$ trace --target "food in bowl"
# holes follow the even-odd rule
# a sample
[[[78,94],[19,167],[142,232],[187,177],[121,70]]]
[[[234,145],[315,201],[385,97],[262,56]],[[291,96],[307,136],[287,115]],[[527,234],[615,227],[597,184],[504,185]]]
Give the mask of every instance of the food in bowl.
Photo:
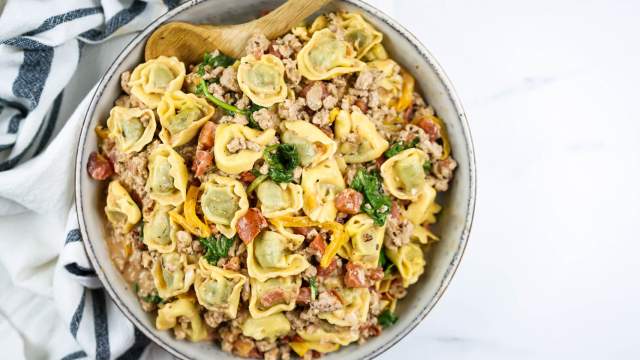
[[[390,58],[381,42],[384,36],[357,13],[340,12],[319,16],[308,26],[299,26],[272,42],[259,34],[252,38],[242,59],[233,59],[217,51],[205,52],[202,63],[188,66],[172,56],[152,59],[121,75],[122,94],[116,101],[106,122],[95,129],[101,142],[88,161],[88,173],[96,180],[108,181],[105,199],[106,238],[113,262],[137,295],[144,310],[154,314],[157,329],[172,331],[179,340],[220,342],[221,349],[239,356],[270,359],[289,358],[292,350],[301,357],[310,358],[377,335],[396,321],[395,306],[425,271],[425,252],[439,238],[429,230],[441,208],[436,201],[438,192],[446,192],[455,168],[444,124],[414,88],[414,77]]]

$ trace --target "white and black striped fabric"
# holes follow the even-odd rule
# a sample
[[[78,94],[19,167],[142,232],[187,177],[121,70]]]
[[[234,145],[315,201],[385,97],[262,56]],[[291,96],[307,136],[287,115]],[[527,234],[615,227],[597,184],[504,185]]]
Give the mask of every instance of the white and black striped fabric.
[[[104,291],[84,252],[73,201],[73,180],[76,145],[83,117],[93,92],[92,87],[113,57],[131,35],[183,0],[8,0],[0,14],[0,137],[0,347],[0,359],[123,359],[173,359],[170,355],[154,345],[125,318]],[[392,13],[393,0],[371,0],[375,4]],[[108,61],[97,61],[102,50],[107,48]]]
[[[70,332],[79,345],[79,349],[66,355],[62,359],[68,360],[84,358],[97,359],[118,359],[122,360],[139,359],[146,347],[150,341],[126,319],[107,296],[85,254],[74,208],[72,208],[67,226],[68,230],[54,278],[62,280],[54,286],[55,291],[54,295],[60,315],[67,324]]]
[[[80,57],[82,45],[102,42],[114,36],[139,30],[168,9],[176,6],[180,0],[100,0],[66,0],[62,1],[8,0],[0,19],[0,80],[0,134],[0,171],[9,169],[41,152],[52,138],[63,97],[63,89],[73,74]]]
[[[87,49],[110,39],[141,30],[157,17],[179,4],[181,0],[7,0],[0,16],[0,142],[0,265],[7,273],[17,294],[13,297],[0,295],[0,329],[7,325],[20,338],[25,339],[21,350],[3,348],[2,358],[33,358],[29,354],[41,353],[34,358],[65,359],[137,359],[150,352],[149,340],[124,317],[105,293],[85,254],[73,204],[73,154],[83,115],[91,94],[81,93],[85,100],[67,94],[78,94],[77,89],[67,87]],[[29,300],[23,293],[38,297],[39,305],[50,304],[51,310],[41,309],[43,313],[51,313],[65,325],[65,334],[36,334],[54,326],[39,323],[35,316],[6,312],[6,309],[22,309],[16,302]],[[48,336],[51,343],[39,344],[34,338],[44,343]]]

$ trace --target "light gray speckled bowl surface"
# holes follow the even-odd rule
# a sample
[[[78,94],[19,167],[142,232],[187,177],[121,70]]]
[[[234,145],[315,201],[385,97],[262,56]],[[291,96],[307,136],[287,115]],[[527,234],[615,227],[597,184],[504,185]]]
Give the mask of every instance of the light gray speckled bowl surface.
[[[446,124],[452,145],[452,153],[459,164],[449,191],[440,202],[445,206],[435,231],[442,239],[431,254],[426,273],[409,290],[408,296],[398,303],[399,322],[384,331],[381,336],[371,339],[363,345],[352,345],[326,357],[328,359],[370,359],[380,354],[400,340],[425,317],[445,291],[461,259],[470,231],[475,204],[476,182],[474,151],[464,111],[449,81],[433,57],[417,39],[400,25],[376,9],[358,0],[332,2],[325,10],[340,9],[359,12],[385,35],[384,44],[393,58],[414,75],[419,89]],[[216,24],[245,22],[258,16],[261,10],[274,8],[283,1],[271,0],[195,0],[184,4],[164,15],[148,27],[124,49],[102,79],[85,117],[78,148],[76,168],[76,201],[80,226],[88,255],[107,291],[121,311],[148,337],[178,358],[217,359],[233,359],[214,345],[174,340],[169,332],[155,330],[153,317],[143,311],[134,294],[110,260],[104,236],[103,201],[99,195],[105,184],[91,180],[86,171],[88,156],[97,147],[97,139],[93,129],[98,123],[106,121],[109,111],[120,92],[119,74],[143,61],[144,41],[152,31],[165,21],[176,20]]]

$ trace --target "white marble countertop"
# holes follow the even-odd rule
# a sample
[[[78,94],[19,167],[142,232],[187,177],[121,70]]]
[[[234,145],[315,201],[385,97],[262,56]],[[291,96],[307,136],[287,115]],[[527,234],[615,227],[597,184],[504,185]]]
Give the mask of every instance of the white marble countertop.
[[[385,359],[416,358],[417,350],[423,359],[463,359],[640,358],[635,328],[640,321],[640,287],[635,276],[639,269],[640,236],[633,230],[640,221],[640,141],[640,119],[633,107],[638,101],[640,47],[637,38],[640,28],[640,1],[540,1],[532,2],[493,0],[479,2],[440,0],[423,2],[397,0],[392,14],[421,39],[443,65],[465,105],[476,148],[478,172],[478,200],[474,225],[463,261],[444,297],[420,326],[381,358]]]
[[[374,4],[385,10],[420,38],[441,63],[457,89],[466,108],[476,147],[478,171],[478,200],[473,230],[463,261],[450,287],[430,315],[408,336],[380,358],[385,359],[471,359],[640,358],[634,326],[640,322],[640,287],[634,276],[640,266],[635,252],[640,250],[640,237],[633,232],[633,226],[640,221],[640,141],[640,120],[632,107],[638,100],[640,46],[636,36],[640,31],[640,1],[554,1],[518,2],[503,0],[476,2],[457,0],[372,0]],[[97,78],[95,68],[104,69],[111,60],[88,48],[76,78]],[[85,88],[79,87],[75,89],[80,96]]]

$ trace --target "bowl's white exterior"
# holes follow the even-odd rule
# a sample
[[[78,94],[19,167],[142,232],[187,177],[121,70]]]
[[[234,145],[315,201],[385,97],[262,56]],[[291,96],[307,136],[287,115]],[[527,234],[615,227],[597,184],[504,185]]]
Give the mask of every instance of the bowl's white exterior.
[[[333,2],[325,10],[340,9],[359,12],[385,35],[384,44],[394,59],[412,72],[421,92],[447,125],[452,147],[452,152],[459,164],[449,191],[441,201],[445,205],[435,232],[443,238],[430,254],[426,271],[418,283],[411,287],[407,297],[398,303],[399,322],[365,344],[346,347],[326,359],[370,359],[380,354],[400,340],[425,317],[445,291],[460,261],[468,239],[475,205],[476,181],[474,151],[464,111],[448,79],[433,57],[418,40],[405,29],[381,12],[359,0],[347,0]],[[182,5],[162,16],[149,26],[124,49],[101,80],[85,117],[79,142],[76,166],[76,202],[80,227],[87,253],[106,290],[123,313],[148,337],[178,358],[219,359],[232,359],[232,355],[222,352],[217,346],[202,343],[198,344],[175,340],[169,332],[156,330],[151,316],[143,311],[134,295],[110,260],[104,236],[103,202],[99,195],[104,185],[91,179],[85,171],[89,153],[96,148],[98,142],[93,128],[108,117],[108,113],[120,91],[119,75],[142,61],[145,40],[153,30],[166,21],[180,20],[201,23],[241,23],[257,17],[261,10],[275,8],[282,0],[194,0]]]

